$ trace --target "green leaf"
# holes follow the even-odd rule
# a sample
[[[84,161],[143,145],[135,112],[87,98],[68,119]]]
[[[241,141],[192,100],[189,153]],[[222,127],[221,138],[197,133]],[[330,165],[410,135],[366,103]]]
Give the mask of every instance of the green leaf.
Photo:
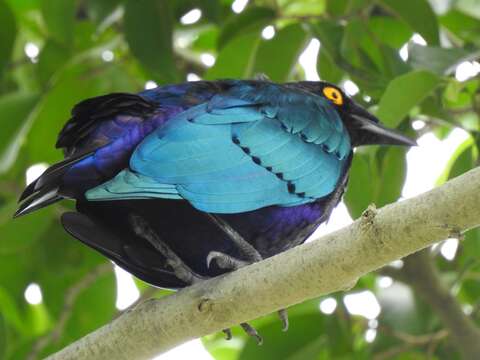
[[[348,4],[350,0],[327,0],[326,5],[326,11],[329,15],[334,16],[339,16],[343,15],[346,11]]]
[[[264,7],[250,7],[237,15],[231,16],[226,22],[219,36],[217,45],[218,49],[221,49],[234,38],[240,35],[244,35],[248,33],[255,32],[257,36],[259,36],[261,29],[271,23],[275,17],[275,11],[270,8]]]
[[[112,320],[117,311],[115,307],[116,289],[115,277],[112,270],[93,278],[88,287],[84,286],[79,289],[79,293],[69,311],[69,317],[60,338],[45,349],[39,358],[43,358],[50,353],[57,351],[76,340]],[[55,277],[52,273],[49,277],[49,282],[46,286],[41,282],[39,283],[43,291],[49,293],[49,298],[43,303],[50,309],[52,305],[51,300],[54,298],[63,309],[66,293],[85,280],[88,273],[96,269],[94,268],[87,269],[82,267],[83,276],[79,277],[62,277]],[[53,321],[58,321],[58,314],[56,314]]]
[[[328,0],[299,0],[295,1],[280,1],[285,3],[282,9],[282,15],[286,17],[298,18],[307,17],[319,17],[325,13],[326,9],[326,4]],[[337,2],[342,0],[333,0]]]
[[[31,251],[33,247],[29,246],[23,251],[19,252],[16,256],[12,256],[12,254],[4,255],[0,254],[0,282],[1,286],[10,296],[18,306],[20,310],[24,310],[26,303],[24,297],[24,292],[28,284],[33,281],[33,273],[38,270],[34,268],[37,261],[36,254]],[[2,237],[0,243],[6,240]],[[22,256],[18,256],[19,253]]]
[[[4,317],[2,313],[0,311],[0,359],[4,359],[7,347],[7,341],[6,337],[7,327],[5,323]]]
[[[206,27],[206,28],[198,32],[197,37],[192,44],[192,49],[198,52],[213,52],[216,48],[217,41],[219,33],[218,27]]]
[[[10,294],[4,288],[0,287],[0,314],[3,314],[2,320],[3,322],[3,326],[7,324],[13,328],[20,334],[27,335],[29,332],[22,315],[23,315],[18,305],[14,300]]]
[[[392,17],[382,16],[374,16],[369,18],[368,23],[368,29],[379,38],[386,44],[394,48],[399,48],[409,40],[412,36],[412,32],[408,26],[402,21]]]
[[[224,78],[251,78],[253,71],[253,65],[255,62],[255,58],[260,41],[258,34],[248,34],[237,37],[228,43],[219,53],[214,66],[212,67],[205,73],[204,78],[208,80],[212,80]]]
[[[480,18],[480,3],[476,0],[458,0],[454,3],[459,10],[464,12],[470,14],[478,19]]]
[[[0,132],[0,173],[6,171],[14,161],[14,157],[12,155],[12,147],[19,147],[20,137],[20,131],[26,122],[29,115],[37,102],[39,98],[38,94],[32,93],[16,92],[0,97],[0,128],[2,129]]]
[[[474,167],[477,156],[477,152],[475,148],[473,138],[470,137],[462,143],[458,147],[450,158],[443,172],[437,180],[436,183],[437,186],[443,184],[448,180],[458,176],[468,171]]]
[[[222,13],[222,10],[221,5],[219,0],[200,0],[200,2],[199,6],[206,18],[211,21],[216,23],[220,22]]]
[[[390,147],[381,149],[385,152],[381,159],[381,163],[377,185],[375,200],[375,203],[379,208],[387,204],[395,202],[400,197],[406,176],[406,158],[405,160],[406,149],[399,147]],[[377,158],[379,154],[377,151]]]
[[[287,80],[297,62],[299,56],[305,45],[307,39],[307,35],[300,24],[294,24],[286,27],[277,32],[276,36],[270,40],[264,40],[260,43],[256,57],[256,60],[253,69],[253,73],[264,73],[273,81],[283,82]]]
[[[162,82],[175,82],[178,78],[177,72],[173,56],[172,33],[173,21],[169,2],[165,0],[156,1],[144,0],[127,0],[125,7],[125,11],[124,20],[126,40],[132,52],[135,56],[157,81]]]
[[[348,3],[347,9],[347,14],[353,15],[353,13],[362,11],[363,10],[371,5],[374,1],[375,0],[349,0]],[[336,1],[331,1],[334,2]]]
[[[238,358],[240,360],[280,359],[291,360],[313,359],[325,345],[326,341],[326,336],[323,330],[325,322],[321,313],[317,309],[317,313],[292,317],[290,319],[291,323],[295,325],[290,328],[291,333],[289,339],[284,339],[282,332],[279,329],[278,323],[272,322],[267,325],[257,329],[267,340],[260,349],[253,341],[248,341],[245,347]]]
[[[88,4],[88,12],[95,23],[97,23],[101,28],[104,21],[106,21],[119,6],[121,4],[121,0],[103,0],[99,1],[90,1]]]
[[[385,85],[385,81],[378,73],[378,71],[368,71],[368,69],[360,69],[354,66],[342,56],[341,47],[344,31],[343,27],[332,21],[324,20],[314,24],[309,25],[310,30],[321,42],[321,47],[325,52],[325,54],[336,66],[349,74],[351,79],[361,87],[365,91],[371,94],[382,91]],[[361,55],[363,61],[367,60],[365,56],[359,52],[359,58]]]
[[[432,9],[427,0],[402,1],[396,0],[380,0],[380,3],[408,24],[412,29],[414,31],[418,33],[431,45],[439,45],[439,32],[437,19]]]
[[[370,148],[364,152],[357,151],[353,159],[350,171],[350,179],[344,199],[351,215],[354,219],[359,217],[368,206],[373,202],[377,207],[381,207],[386,204],[394,202],[400,197],[406,175],[406,161],[405,156],[406,150],[398,147],[390,147],[388,148]]]
[[[448,110],[443,106],[441,97],[442,93],[437,90],[433,94],[429,96],[421,103],[420,112],[425,115],[438,119],[442,119],[449,122],[454,122],[452,114],[448,112]],[[452,127],[450,126],[444,126],[445,129],[442,129],[442,126],[434,131],[441,129],[442,134],[445,131],[449,132]]]
[[[98,278],[93,284],[80,294],[73,308],[72,315],[66,326],[66,331],[72,339],[77,339],[83,336],[110,321],[116,312],[115,304],[116,294],[116,284],[113,272]]]
[[[31,251],[35,253],[35,271],[30,280],[38,283],[42,289],[43,301],[53,322],[58,321],[60,315],[64,310],[66,294],[73,288],[78,288],[78,283],[85,283],[85,278],[91,278],[92,282],[89,287],[84,286],[71,311],[69,322],[66,329],[62,333],[58,343],[49,347],[47,353],[57,350],[76,339],[80,336],[111,320],[111,316],[117,311],[114,306],[115,294],[115,281],[112,270],[105,257],[73,238],[65,232],[59,221],[51,222],[49,227]],[[89,275],[100,267],[107,266],[98,277]]]
[[[380,49],[384,68],[384,73],[389,80],[393,78],[401,75],[411,70],[410,65],[404,62],[401,58],[397,49],[395,49],[381,43]]]
[[[355,19],[347,23],[345,29],[340,48],[341,55],[345,59],[351,64],[357,67],[362,67],[362,59],[360,56],[359,51],[360,43],[366,32],[365,29],[364,24],[360,19]]]
[[[357,152],[353,158],[352,165],[350,171],[349,182],[346,193],[344,197],[344,200],[349,210],[350,215],[355,219],[359,217],[368,206],[370,204],[374,202],[374,193],[377,175],[375,171],[372,167],[369,154],[368,153],[364,154]]]
[[[344,74],[342,70],[336,66],[336,65],[326,53],[323,47],[320,48],[317,60],[317,70],[321,79],[332,83],[337,84],[342,80]]]
[[[480,46],[480,21],[476,18],[472,16],[468,13],[462,12],[454,9],[439,18],[442,26],[443,26],[462,40],[472,42]]]
[[[411,43],[409,46],[409,63],[415,68],[428,70],[439,75],[448,75],[455,71],[456,68],[459,63],[469,60],[474,60],[480,56],[480,49],[467,50],[462,48],[451,48],[429,47]]]
[[[11,10],[9,6],[2,0],[0,0],[0,22],[1,26],[0,35],[0,81],[2,78],[2,76],[5,69],[10,60],[11,55],[16,36],[17,28],[14,15]]]
[[[422,70],[417,70],[400,76],[391,81],[382,97],[376,114],[384,124],[390,127],[396,127],[412,108],[417,105],[439,85],[440,79],[434,74],[430,72]]]
[[[75,12],[75,0],[41,0],[41,9],[43,18],[47,26],[49,35],[56,40],[66,46],[71,46],[73,42],[75,21],[74,22]]]
[[[476,228],[468,231],[464,234],[465,240],[461,243],[462,249],[462,258],[464,253],[466,258],[463,262],[469,259],[474,259],[478,262],[480,262],[480,229]],[[480,287],[478,283],[477,281],[477,287]],[[479,293],[478,295],[480,295],[480,291]]]
[[[68,60],[70,56],[71,52],[69,47],[63,45],[52,39],[49,39],[42,49],[40,53],[37,71],[39,79],[42,84],[47,84],[48,82],[54,74],[61,70]]]
[[[32,119],[32,123],[27,135],[26,146],[30,155],[30,161],[35,162],[46,162],[50,164],[59,160],[62,156],[61,151],[54,148],[58,132],[59,132],[70,115],[71,110],[74,105],[80,101],[106,92],[111,91],[111,80],[105,79],[101,76],[96,75],[92,67],[87,63],[83,63],[64,68],[57,76],[49,92],[44,95]]]
[[[341,59],[340,49],[340,45],[342,41],[344,31],[343,28],[334,22],[325,20],[309,26],[311,29],[314,35],[318,37],[321,43],[321,47],[334,63],[338,63]]]
[[[17,207],[16,200],[10,202],[6,205],[0,208],[0,232],[2,236],[0,240],[0,255],[9,255],[19,253],[25,251],[41,237],[43,232],[47,230],[49,225],[52,220],[53,208],[48,208],[39,212],[26,217],[22,217],[15,219],[11,219]]]
[[[22,15],[26,12],[38,9],[39,7],[39,0],[6,0],[6,3],[9,4],[11,9],[18,15]]]

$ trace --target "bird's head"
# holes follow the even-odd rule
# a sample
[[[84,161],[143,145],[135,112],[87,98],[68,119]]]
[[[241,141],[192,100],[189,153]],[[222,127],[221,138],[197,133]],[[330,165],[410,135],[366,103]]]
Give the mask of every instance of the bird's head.
[[[325,98],[335,107],[348,131],[352,142],[352,146],[371,145],[377,144],[382,145],[394,145],[413,146],[417,145],[414,140],[392,129],[386,128],[375,116],[359,105],[338,87],[332,84],[325,82],[300,82],[307,90]]]

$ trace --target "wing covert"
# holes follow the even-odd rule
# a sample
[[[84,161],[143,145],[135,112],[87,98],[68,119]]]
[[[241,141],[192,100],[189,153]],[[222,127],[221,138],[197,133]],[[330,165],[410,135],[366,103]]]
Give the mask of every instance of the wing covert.
[[[193,107],[179,114],[146,138],[137,148],[130,159],[130,171],[135,177],[122,172],[115,179],[87,192],[87,198],[93,200],[115,199],[137,197],[184,198],[199,210],[215,213],[235,213],[249,211],[271,205],[292,206],[310,202],[329,194],[335,189],[351,151],[349,137],[336,111],[322,98],[281,88],[272,84],[270,89],[261,93],[223,94],[214,96],[210,101]]]

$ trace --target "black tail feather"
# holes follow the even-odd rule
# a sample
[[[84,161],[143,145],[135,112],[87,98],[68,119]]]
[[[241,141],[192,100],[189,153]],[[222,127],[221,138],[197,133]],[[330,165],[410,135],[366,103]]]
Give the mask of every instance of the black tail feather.
[[[63,199],[63,197],[58,194],[58,188],[49,189],[47,188],[36,193],[21,203],[21,204],[13,216],[14,218],[22,216],[37,210],[54,203]]]
[[[87,215],[76,212],[67,212],[62,215],[61,220],[62,224],[67,232],[85,244],[101,253],[110,259],[118,265],[142,280],[159,287],[171,289],[176,289],[184,287],[187,285],[180,280],[169,270],[165,268],[166,262],[162,255],[149,248],[141,238],[136,238],[130,231],[114,232],[110,229],[100,224]],[[129,245],[132,241],[136,244],[133,246]]]
[[[90,150],[89,152],[85,152],[66,159],[49,167],[41,176],[27,186],[19,198],[20,205],[13,217],[17,217],[22,216],[58,201],[64,198],[60,190],[63,184],[63,177],[70,167],[93,153]]]

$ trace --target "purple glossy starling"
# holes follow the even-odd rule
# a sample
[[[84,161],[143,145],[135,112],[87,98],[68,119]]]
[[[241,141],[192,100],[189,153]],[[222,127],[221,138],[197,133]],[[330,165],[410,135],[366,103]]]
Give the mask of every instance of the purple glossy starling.
[[[414,146],[413,140],[385,127],[372,115],[358,105],[336,86],[323,82],[302,82],[278,84],[262,80],[223,80],[191,82],[160,87],[135,94],[115,93],[86,100],[73,107],[71,118],[60,132],[56,146],[64,150],[65,160],[53,165],[25,189],[16,216],[24,215],[65,198],[76,200],[76,212],[63,213],[61,222],[71,235],[109,258],[120,266],[144,281],[163,288],[178,289],[200,280],[218,275],[289,249],[304,242],[320,224],[326,221],[345,190],[354,147],[371,144]]]

